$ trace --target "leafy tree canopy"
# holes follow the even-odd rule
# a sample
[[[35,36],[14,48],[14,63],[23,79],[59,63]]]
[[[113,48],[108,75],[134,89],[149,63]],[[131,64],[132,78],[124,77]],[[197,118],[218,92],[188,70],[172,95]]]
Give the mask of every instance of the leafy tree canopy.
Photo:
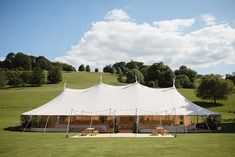
[[[234,89],[234,86],[232,82],[227,80],[222,79],[221,76],[212,74],[208,75],[204,75],[206,76],[201,80],[201,82],[196,91],[196,93],[197,97],[201,97],[199,98],[210,100],[216,103],[217,100],[226,100],[228,96],[229,95],[230,95]]]

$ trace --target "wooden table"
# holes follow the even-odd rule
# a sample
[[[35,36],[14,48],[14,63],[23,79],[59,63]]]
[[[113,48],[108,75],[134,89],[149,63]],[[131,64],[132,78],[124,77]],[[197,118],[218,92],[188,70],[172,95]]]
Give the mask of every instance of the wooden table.
[[[85,130],[87,135],[94,136],[94,134],[95,128],[86,128],[86,130]]]
[[[156,134],[158,135],[159,134],[164,135],[164,128],[162,127],[158,127],[154,128],[156,129]]]

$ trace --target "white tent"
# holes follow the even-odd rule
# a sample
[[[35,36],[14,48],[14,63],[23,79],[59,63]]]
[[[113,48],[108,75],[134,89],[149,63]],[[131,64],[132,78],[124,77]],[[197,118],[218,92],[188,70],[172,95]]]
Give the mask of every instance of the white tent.
[[[65,88],[57,97],[45,104],[37,108],[27,112],[26,112],[21,115],[35,115],[60,116],[83,115],[120,115],[118,116],[127,115],[131,116],[138,115],[167,115],[171,114],[178,115],[215,115],[218,113],[212,112],[197,105],[188,100],[184,97],[177,91],[175,87],[165,88],[150,88],[142,85],[137,82],[135,83],[124,86],[113,86],[102,83],[102,82],[94,86],[86,89],[73,89]]]

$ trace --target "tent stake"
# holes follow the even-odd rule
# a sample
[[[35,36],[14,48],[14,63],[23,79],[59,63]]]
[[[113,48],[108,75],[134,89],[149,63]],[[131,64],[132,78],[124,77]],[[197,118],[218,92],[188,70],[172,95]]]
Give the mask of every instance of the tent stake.
[[[48,123],[49,117],[49,115],[48,115],[44,129],[44,134],[46,132],[46,128]]]
[[[24,133],[29,124],[32,118],[32,116],[31,114],[30,118],[25,127],[23,130]]]

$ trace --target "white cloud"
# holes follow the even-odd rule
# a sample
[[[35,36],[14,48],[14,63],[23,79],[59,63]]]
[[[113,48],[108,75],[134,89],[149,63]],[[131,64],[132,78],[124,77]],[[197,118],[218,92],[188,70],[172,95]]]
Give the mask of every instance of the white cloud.
[[[163,30],[170,31],[179,31],[183,29],[184,27],[188,27],[192,25],[195,21],[195,19],[175,19],[173,20],[156,21],[152,23],[155,25],[159,28]]]
[[[145,23],[141,24],[132,22],[130,18],[123,18],[125,17],[129,17],[127,13],[122,10],[118,10],[126,16],[118,16],[118,18],[110,18],[114,20],[107,19],[111,13],[109,12],[104,21],[99,21],[93,24],[91,30],[85,33],[77,45],[72,46],[66,55],[55,59],[57,61],[65,62],[73,65],[77,67],[81,64],[88,64],[94,68],[97,67],[101,69],[104,66],[108,64],[112,64],[119,61],[125,61],[136,60],[141,61],[147,64],[162,61],[174,68],[184,64],[191,67],[213,66],[214,65],[235,63],[235,29],[228,24],[212,25],[188,33],[184,33],[184,28],[192,25],[196,21],[193,19],[179,19],[164,21],[157,21],[152,25]]]
[[[216,23],[216,19],[212,14],[208,13],[201,15],[202,20],[207,24],[205,25],[212,26],[210,25],[215,25]]]
[[[5,57],[0,57],[0,61],[4,61],[5,59]]]
[[[131,19],[127,13],[121,9],[116,9],[109,11],[106,15],[105,20],[110,21],[129,21]]]

